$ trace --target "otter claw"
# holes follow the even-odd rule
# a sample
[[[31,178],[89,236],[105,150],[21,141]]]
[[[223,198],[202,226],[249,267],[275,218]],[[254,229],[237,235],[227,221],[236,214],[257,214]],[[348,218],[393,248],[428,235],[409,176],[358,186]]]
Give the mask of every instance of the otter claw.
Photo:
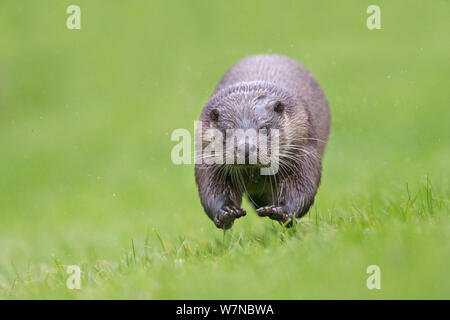
[[[232,206],[224,206],[219,211],[218,215],[215,217],[214,222],[217,227],[225,230],[231,228],[235,219],[239,218],[246,215],[246,211],[243,209],[238,207]]]
[[[280,224],[284,224],[289,221],[289,223],[285,225],[287,226],[291,226],[294,216],[293,214],[285,212],[285,210],[281,207],[276,206],[272,205],[273,206],[268,206],[259,208],[256,210],[259,216],[264,217],[268,217],[279,222]]]

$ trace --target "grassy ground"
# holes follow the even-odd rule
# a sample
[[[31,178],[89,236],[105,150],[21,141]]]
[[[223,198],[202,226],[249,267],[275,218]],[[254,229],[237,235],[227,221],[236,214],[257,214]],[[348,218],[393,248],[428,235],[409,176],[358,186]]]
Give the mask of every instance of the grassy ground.
[[[366,27],[366,7],[374,1],[330,1],[322,5],[296,1],[128,1],[126,6],[121,1],[1,1],[0,7],[0,298],[250,298],[450,298],[449,146],[450,26],[448,2],[377,1],[381,8],[382,30],[369,31]],[[175,166],[170,160],[170,133],[176,128],[193,129],[193,123],[225,69],[245,55],[271,52],[285,54],[302,62],[317,77],[329,99],[332,113],[332,130],[324,161],[323,181],[313,208],[294,230],[285,230],[268,220],[259,218],[246,202],[248,216],[237,221],[231,231],[223,235],[203,213],[194,182],[192,166]],[[82,30],[66,30],[66,7],[76,2],[82,9]],[[66,265],[79,265],[83,271],[81,291],[66,289]],[[366,289],[366,267],[377,264],[381,269],[381,290]]]

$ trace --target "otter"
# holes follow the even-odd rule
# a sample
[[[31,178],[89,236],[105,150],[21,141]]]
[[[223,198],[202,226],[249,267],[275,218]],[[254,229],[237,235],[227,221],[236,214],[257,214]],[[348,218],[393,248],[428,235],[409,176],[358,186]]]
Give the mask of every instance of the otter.
[[[262,217],[268,217],[286,226],[290,226],[307,213],[313,203],[321,180],[322,158],[328,139],[330,124],[330,113],[328,103],[323,91],[311,73],[298,62],[285,56],[277,55],[252,55],[244,58],[236,63],[225,73],[201,112],[200,123],[202,128],[213,128],[226,135],[229,129],[253,129],[264,133],[276,129],[279,137],[278,159],[279,171],[272,175],[262,175],[259,170],[264,165],[259,161],[251,164],[247,161],[251,151],[258,152],[261,146],[246,139],[237,143],[236,152],[244,152],[246,161],[242,164],[214,163],[197,162],[195,166],[195,177],[202,206],[208,216],[217,227],[225,230],[231,228],[235,219],[246,215],[246,211],[240,207],[244,194],[254,206],[258,215]]]

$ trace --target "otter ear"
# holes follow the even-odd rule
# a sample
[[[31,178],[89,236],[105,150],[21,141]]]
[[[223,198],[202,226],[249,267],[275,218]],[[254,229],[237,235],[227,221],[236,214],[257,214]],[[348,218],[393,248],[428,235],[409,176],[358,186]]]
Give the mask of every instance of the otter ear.
[[[283,112],[285,107],[284,104],[279,101],[277,101],[274,105],[274,111],[277,113],[281,113]]]
[[[219,117],[219,113],[217,109],[213,109],[212,111],[211,109],[210,115],[210,119],[215,122],[217,121]]]

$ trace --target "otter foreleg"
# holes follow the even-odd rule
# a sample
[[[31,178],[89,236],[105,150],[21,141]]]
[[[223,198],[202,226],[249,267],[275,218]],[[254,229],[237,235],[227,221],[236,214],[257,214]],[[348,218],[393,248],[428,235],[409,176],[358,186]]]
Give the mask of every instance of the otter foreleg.
[[[320,163],[304,161],[298,165],[296,171],[287,177],[281,179],[278,184],[277,189],[277,196],[274,203],[260,208],[256,210],[259,216],[266,217],[266,216],[287,226],[291,226],[293,221],[294,223],[296,218],[300,218],[305,215],[313,204],[316,193],[320,182],[321,172]]]
[[[196,177],[200,198],[205,211],[210,219],[214,222],[217,227],[223,229],[229,229],[233,224],[234,220],[246,215],[246,211],[240,207],[242,200],[242,194],[233,186],[229,180],[220,178],[214,168],[200,168],[196,168]]]

